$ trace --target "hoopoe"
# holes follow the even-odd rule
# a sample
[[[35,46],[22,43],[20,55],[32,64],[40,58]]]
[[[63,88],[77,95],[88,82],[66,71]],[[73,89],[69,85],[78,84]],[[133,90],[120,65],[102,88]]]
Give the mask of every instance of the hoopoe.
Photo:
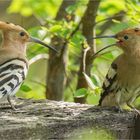
[[[133,104],[133,103],[140,95],[140,30],[139,28],[135,28],[133,29],[126,29],[116,34],[117,35],[110,36],[94,37],[97,38],[103,38],[108,37],[115,38],[119,41],[116,42],[116,46],[117,46],[123,50],[123,53],[118,56],[113,62],[107,74],[102,86],[103,90],[101,94],[101,97],[99,101],[99,105],[102,106],[115,106],[120,108],[118,109],[122,109],[122,106],[126,104],[127,105],[132,109],[139,113],[140,115],[140,111],[135,108]],[[113,46],[111,45],[110,45],[106,47],[101,50]]]
[[[38,43],[47,47],[51,49],[56,52],[58,51],[54,48],[46,44],[38,39],[31,37],[26,30],[21,27],[22,26],[11,24],[13,23],[4,22],[0,21],[0,29],[2,32],[2,38],[3,36],[2,44],[0,50],[0,98],[6,97],[10,105],[14,110],[16,109],[12,103],[10,99],[10,96],[12,96],[16,94],[24,80],[27,74],[28,68],[29,68],[28,61],[26,57],[26,46],[27,42],[33,42]]]

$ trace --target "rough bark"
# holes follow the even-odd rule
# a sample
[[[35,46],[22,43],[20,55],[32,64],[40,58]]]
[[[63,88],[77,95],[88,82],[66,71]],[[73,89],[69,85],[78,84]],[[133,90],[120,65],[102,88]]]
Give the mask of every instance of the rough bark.
[[[94,54],[95,50],[95,45],[93,41],[94,40],[88,39],[91,38],[93,35],[94,37],[94,32],[96,17],[97,12],[100,2],[100,0],[89,0],[89,2],[87,6],[87,9],[82,19],[82,23],[83,27],[82,29],[83,35],[87,38],[87,42],[90,47],[90,48],[87,53],[86,56],[85,69],[85,73],[90,76],[90,74],[92,66],[93,60],[92,55]],[[78,78],[77,89],[82,88],[88,88],[88,85],[83,74],[83,62],[84,50],[83,48],[82,54],[82,58],[80,62],[80,66]],[[75,98],[75,102],[85,103],[85,99],[84,97],[82,98],[77,100],[77,98]]]
[[[62,53],[58,54],[57,54],[51,51],[49,52],[50,58],[49,56],[48,67],[47,80],[47,84],[46,95],[48,99],[53,100],[62,100],[63,98],[63,91],[66,83],[65,68],[66,70],[67,60],[67,45],[68,44],[64,43],[64,40],[57,37],[53,37],[52,42],[52,46],[53,46]],[[58,20],[66,19],[67,21],[67,17],[66,8],[70,5],[71,5],[75,3],[75,0],[66,1],[64,0],[62,3],[55,19]]]
[[[136,136],[135,129],[136,129],[135,124],[140,123],[135,121],[140,121],[140,119],[136,118],[133,112],[129,112],[117,113],[112,109],[96,107],[91,105],[71,103],[52,101],[47,100],[37,101],[30,100],[26,101],[20,101],[16,99],[17,108],[20,110],[16,112],[9,109],[0,108],[0,140],[9,140],[13,139],[18,140],[20,139],[25,140],[33,140],[37,139],[41,140],[54,139],[76,140],[80,138],[84,140],[85,135],[90,139],[94,139],[98,138],[95,131],[99,133],[98,134],[100,137],[100,132],[105,131],[117,139],[129,139],[140,138],[138,133]]]

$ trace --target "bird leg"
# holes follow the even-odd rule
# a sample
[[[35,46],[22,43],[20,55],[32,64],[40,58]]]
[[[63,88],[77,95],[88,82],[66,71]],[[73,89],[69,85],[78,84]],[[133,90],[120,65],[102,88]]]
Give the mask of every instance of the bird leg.
[[[133,106],[132,103],[136,100],[137,96],[136,94],[135,96],[133,96],[130,100],[129,99],[127,103],[128,107],[129,107],[137,113],[139,114],[137,115],[140,115],[140,111]]]
[[[112,107],[114,111],[119,113],[123,113],[124,111],[120,105],[116,106],[114,106]]]
[[[10,96],[8,94],[7,98],[7,102],[8,101],[12,109],[15,111],[17,110],[13,104],[12,104]]]
[[[116,106],[117,104],[116,108],[117,108],[119,113],[121,113],[125,111],[123,110],[121,105],[120,102],[121,97],[121,93],[119,93],[118,95],[117,93],[116,100]]]
[[[128,102],[127,105],[137,113],[139,114],[137,115],[140,115],[140,111],[134,107],[131,103],[132,102]]]

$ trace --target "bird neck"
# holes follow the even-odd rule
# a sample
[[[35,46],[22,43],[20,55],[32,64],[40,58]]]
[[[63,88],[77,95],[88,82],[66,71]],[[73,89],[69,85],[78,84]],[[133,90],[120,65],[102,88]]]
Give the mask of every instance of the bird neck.
[[[26,56],[26,44],[15,40],[13,41],[10,40],[6,38],[7,39],[3,39],[2,46],[2,48],[9,48],[10,49],[11,48],[16,51],[20,53],[24,53],[22,54]]]
[[[140,63],[140,49],[132,49],[134,50],[124,51],[124,55],[125,59],[129,61],[129,62],[136,63]]]

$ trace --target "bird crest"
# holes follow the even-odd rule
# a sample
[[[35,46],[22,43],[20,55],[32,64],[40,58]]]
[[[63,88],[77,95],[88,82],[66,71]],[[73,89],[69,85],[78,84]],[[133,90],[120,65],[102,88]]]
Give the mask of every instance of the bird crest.
[[[131,34],[136,35],[140,35],[140,28],[129,28],[127,29],[122,30],[124,31],[120,31],[120,32],[115,35],[117,36],[121,36],[125,34]]]
[[[3,30],[15,30],[20,31],[21,30],[27,33],[27,31],[25,29],[18,25],[12,23],[0,21],[0,29]]]

